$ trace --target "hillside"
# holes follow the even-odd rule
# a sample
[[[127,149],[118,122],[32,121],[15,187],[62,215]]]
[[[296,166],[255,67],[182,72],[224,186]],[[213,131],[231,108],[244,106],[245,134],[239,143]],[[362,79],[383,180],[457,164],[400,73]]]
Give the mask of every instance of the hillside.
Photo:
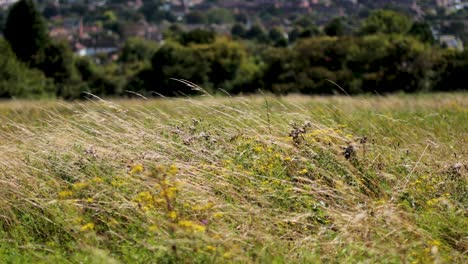
[[[1,220],[0,262],[5,263],[234,263],[355,263],[361,261],[376,263],[466,263],[468,250],[466,207],[468,124],[468,97],[466,93],[378,97],[261,97],[172,99],[74,103],[9,101],[0,103],[0,216]]]

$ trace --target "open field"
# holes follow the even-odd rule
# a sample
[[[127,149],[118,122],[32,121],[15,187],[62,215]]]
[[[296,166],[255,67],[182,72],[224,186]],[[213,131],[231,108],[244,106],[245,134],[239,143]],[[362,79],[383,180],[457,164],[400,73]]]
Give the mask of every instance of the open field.
[[[7,263],[285,263],[357,263],[466,263],[468,248],[467,192],[468,172],[468,93],[398,96],[386,97],[259,97],[174,99],[84,102],[80,103],[11,101],[0,104],[0,263]]]

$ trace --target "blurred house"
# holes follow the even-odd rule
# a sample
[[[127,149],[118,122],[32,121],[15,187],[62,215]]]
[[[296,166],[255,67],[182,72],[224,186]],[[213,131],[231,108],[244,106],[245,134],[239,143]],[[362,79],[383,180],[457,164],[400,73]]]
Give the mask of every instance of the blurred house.
[[[130,23],[126,24],[123,28],[123,32],[122,34],[124,39],[127,39],[131,37],[137,37],[144,38],[150,40],[161,41],[163,38],[161,27],[162,26],[153,25],[143,20],[135,23]]]
[[[450,49],[458,50],[459,51],[463,51],[464,49],[463,43],[461,39],[453,35],[441,35],[439,38],[439,43],[440,41],[441,45],[446,47]]]
[[[436,3],[438,7],[444,8],[448,11],[458,11],[468,7],[468,3],[467,1],[457,0],[436,0]]]
[[[94,56],[98,54],[109,54],[117,52],[120,48],[117,40],[112,37],[101,36],[93,38],[85,39],[81,39],[74,43],[73,49],[77,55],[82,56]]]

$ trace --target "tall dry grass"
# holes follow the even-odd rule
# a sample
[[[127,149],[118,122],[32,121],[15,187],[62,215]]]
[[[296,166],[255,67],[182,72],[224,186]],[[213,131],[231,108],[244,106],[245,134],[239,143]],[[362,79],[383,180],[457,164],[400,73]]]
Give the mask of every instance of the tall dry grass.
[[[207,262],[314,263],[318,262],[441,263],[465,263],[468,246],[466,214],[468,103],[466,94],[438,94],[436,95],[373,97],[249,97],[108,101],[98,100],[83,103],[46,102],[8,102],[0,104],[0,217],[1,221],[0,262],[142,263]]]

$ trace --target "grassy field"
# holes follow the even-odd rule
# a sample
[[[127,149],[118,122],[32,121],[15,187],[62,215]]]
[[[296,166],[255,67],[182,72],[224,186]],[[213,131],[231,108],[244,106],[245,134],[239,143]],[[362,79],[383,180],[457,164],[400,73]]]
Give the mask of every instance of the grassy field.
[[[468,247],[467,193],[468,173],[468,93],[408,96],[398,95],[387,97],[259,97],[97,101],[76,103],[54,102],[0,102],[0,263],[353,263],[466,263]]]

